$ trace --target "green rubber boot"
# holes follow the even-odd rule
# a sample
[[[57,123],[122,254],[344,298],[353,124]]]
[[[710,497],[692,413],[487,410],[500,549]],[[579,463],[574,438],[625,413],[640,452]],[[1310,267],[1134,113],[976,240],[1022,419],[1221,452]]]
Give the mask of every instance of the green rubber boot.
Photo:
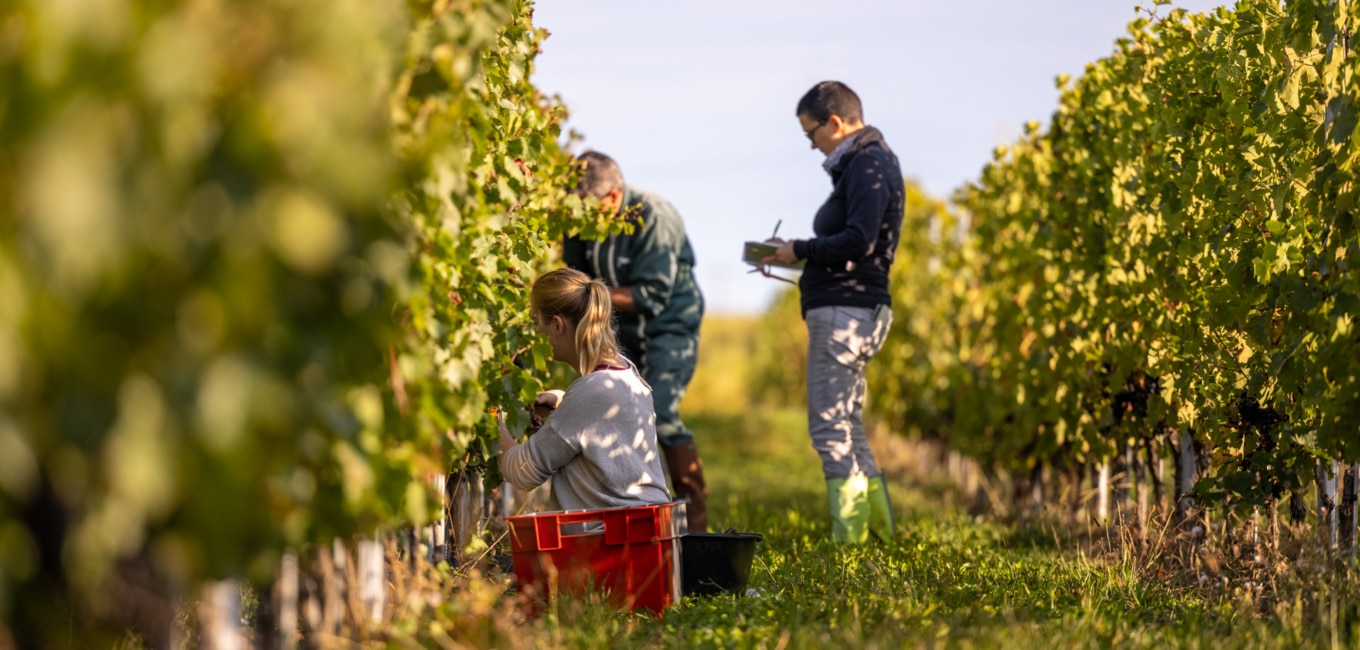
[[[869,511],[868,526],[869,532],[881,541],[887,541],[896,536],[889,495],[884,477],[880,475],[869,479],[867,497]]]
[[[832,519],[832,540],[838,543],[853,544],[864,544],[868,538],[870,515],[870,503],[868,498],[870,487],[869,479],[864,474],[857,474],[847,478],[827,480],[829,508]]]

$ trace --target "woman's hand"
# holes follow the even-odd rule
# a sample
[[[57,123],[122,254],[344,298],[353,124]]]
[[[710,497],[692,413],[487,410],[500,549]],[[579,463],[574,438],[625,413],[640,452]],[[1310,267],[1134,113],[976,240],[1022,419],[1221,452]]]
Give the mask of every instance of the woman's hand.
[[[794,251],[793,240],[786,241],[775,237],[766,242],[779,244],[779,248],[775,251],[774,255],[768,256],[761,260],[761,264],[769,264],[773,262],[778,262],[784,264],[795,264],[798,260]]]
[[[511,434],[506,426],[504,412],[497,409],[496,417],[497,427],[500,434],[500,452],[502,453],[508,449],[519,444]]]
[[[535,402],[535,406],[544,406],[551,410],[555,409],[559,406],[564,395],[564,391],[555,389],[540,392],[536,397]]]
[[[538,393],[531,410],[531,423],[528,429],[532,432],[536,432],[542,427],[547,417],[559,406],[564,393],[560,390],[550,390]]]

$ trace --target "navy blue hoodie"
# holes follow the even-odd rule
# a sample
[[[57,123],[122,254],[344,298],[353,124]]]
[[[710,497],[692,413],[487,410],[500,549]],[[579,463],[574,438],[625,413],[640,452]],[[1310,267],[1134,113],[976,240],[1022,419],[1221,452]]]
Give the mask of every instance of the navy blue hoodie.
[[[803,316],[811,309],[829,306],[873,307],[892,304],[889,289],[889,272],[899,240],[905,202],[904,184],[898,160],[876,128],[867,125],[829,172],[834,190],[817,212],[814,222],[814,239],[794,241],[794,255],[807,261],[799,283]]]

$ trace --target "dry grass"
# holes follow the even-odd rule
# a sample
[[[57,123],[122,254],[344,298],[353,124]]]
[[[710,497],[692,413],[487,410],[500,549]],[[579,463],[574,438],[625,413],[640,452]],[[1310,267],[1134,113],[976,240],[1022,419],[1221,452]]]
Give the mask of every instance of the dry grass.
[[[1360,641],[1360,575],[1354,557],[1330,549],[1313,524],[1284,524],[1285,513],[1274,519],[1260,512],[1241,515],[1198,510],[1186,522],[1175,523],[1168,503],[1152,504],[1147,521],[1138,521],[1138,508],[1131,502],[1112,502],[1109,525],[1100,524],[1094,515],[1095,491],[1089,487],[1071,495],[1072,485],[1040,507],[1015,501],[1016,485],[1024,480],[1001,473],[989,476],[967,459],[952,459],[944,445],[879,434],[872,440],[884,471],[939,494],[945,506],[1015,527],[1037,543],[1068,555],[1087,557],[1112,566],[1127,566],[1142,581],[1163,585],[1173,592],[1206,604],[1210,611],[1231,612],[1273,629],[1282,644],[1349,646]]]

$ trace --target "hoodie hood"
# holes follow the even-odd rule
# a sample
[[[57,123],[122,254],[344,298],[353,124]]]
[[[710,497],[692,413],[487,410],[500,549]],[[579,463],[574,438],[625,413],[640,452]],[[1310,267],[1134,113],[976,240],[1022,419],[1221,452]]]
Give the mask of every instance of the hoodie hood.
[[[862,130],[858,131],[829,154],[823,165],[824,169],[829,173],[834,175],[844,171],[845,163],[855,155],[866,148],[875,144],[883,148],[886,152],[891,153],[891,150],[886,143],[881,132],[875,127],[867,125]]]

